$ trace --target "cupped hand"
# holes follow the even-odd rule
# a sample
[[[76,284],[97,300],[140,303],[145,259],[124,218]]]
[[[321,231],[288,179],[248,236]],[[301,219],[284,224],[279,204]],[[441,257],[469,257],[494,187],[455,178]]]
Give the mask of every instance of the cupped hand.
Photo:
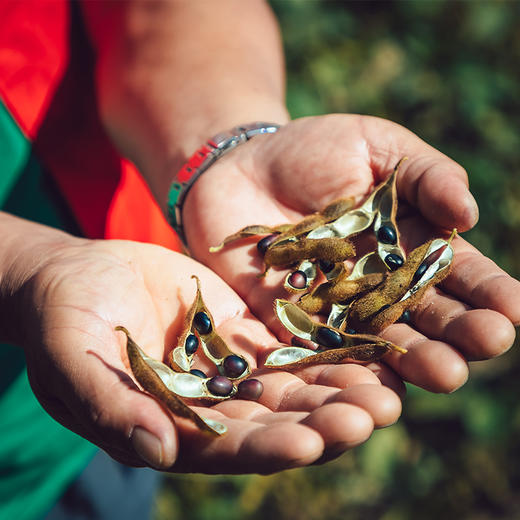
[[[238,295],[211,271],[189,258],[157,246],[121,241],[92,241],[71,238],[45,254],[22,287],[23,329],[20,341],[26,350],[29,378],[35,394],[50,414],[62,424],[98,445],[119,461],[134,465],[147,465],[172,471],[197,471],[211,473],[259,472],[266,473],[329,459],[367,439],[374,428],[393,423],[400,413],[400,401],[396,393],[383,386],[369,369],[358,366],[321,366],[296,373],[260,371],[254,376],[263,381],[265,391],[258,403],[237,399],[212,406],[195,406],[200,415],[218,420],[228,426],[228,434],[217,438],[208,436],[185,419],[174,417],[151,396],[137,388],[126,353],[126,336],[114,328],[119,325],[126,327],[143,350],[156,359],[164,360],[182,332],[184,316],[195,296],[194,274],[200,278],[203,297],[214,318],[217,329],[233,351],[243,355],[254,369],[269,350],[278,346],[276,339],[250,312]],[[195,365],[211,374],[211,367],[201,359]]]
[[[478,221],[478,208],[468,188],[467,174],[462,167],[401,126],[379,118],[353,115],[332,115],[292,121],[273,135],[256,137],[217,162],[198,180],[188,195],[183,214],[189,247],[195,257],[210,267],[235,289],[258,317],[280,336],[280,328],[273,316],[272,305],[274,297],[287,297],[281,286],[284,273],[271,270],[265,279],[257,279],[263,268],[253,240],[246,240],[229,246],[219,253],[210,253],[209,248],[243,227],[252,224],[276,225],[300,220],[303,216],[321,209],[334,199],[352,196],[360,200],[391,173],[398,160],[407,156],[399,171],[397,186],[401,207],[407,207],[406,214],[399,222],[404,248],[409,250],[445,230],[467,231]],[[500,354],[512,345],[515,335],[514,325],[520,324],[520,284],[459,236],[453,243],[455,255],[451,273],[438,289],[431,289],[411,318],[413,326],[402,324],[390,326],[382,336],[408,349],[407,355],[393,353],[384,360],[405,380],[435,392],[450,392],[462,385],[468,377],[467,360],[486,359]]]

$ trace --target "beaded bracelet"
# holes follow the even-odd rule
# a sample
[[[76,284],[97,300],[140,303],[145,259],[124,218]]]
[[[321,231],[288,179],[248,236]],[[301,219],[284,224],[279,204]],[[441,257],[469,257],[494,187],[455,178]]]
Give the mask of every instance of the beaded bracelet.
[[[199,176],[203,173],[219,158],[240,144],[244,143],[256,135],[275,133],[281,126],[275,123],[255,122],[250,124],[235,127],[229,131],[215,135],[209,141],[193,154],[176,175],[170,187],[168,197],[168,221],[185,245],[186,243],[182,222],[182,210],[187,194]]]

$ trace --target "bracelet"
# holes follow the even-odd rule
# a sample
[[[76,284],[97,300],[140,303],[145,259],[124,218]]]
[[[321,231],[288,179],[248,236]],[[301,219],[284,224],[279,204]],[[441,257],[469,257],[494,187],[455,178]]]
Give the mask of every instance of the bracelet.
[[[176,175],[169,189],[167,215],[169,223],[185,245],[186,243],[182,222],[182,210],[184,202],[189,191],[199,176],[203,173],[219,158],[240,144],[244,143],[253,137],[260,134],[273,134],[279,129],[280,125],[273,123],[255,122],[250,124],[235,127],[229,131],[215,135],[203,146],[193,154]]]

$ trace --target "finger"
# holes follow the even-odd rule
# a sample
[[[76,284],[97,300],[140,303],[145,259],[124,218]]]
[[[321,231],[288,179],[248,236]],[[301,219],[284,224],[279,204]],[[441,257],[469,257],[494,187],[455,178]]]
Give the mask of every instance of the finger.
[[[478,207],[468,188],[467,174],[462,166],[426,143],[413,133],[401,126],[389,121],[377,120],[379,124],[364,124],[365,133],[368,143],[371,162],[376,175],[381,179],[386,178],[393,169],[398,160],[405,156],[409,158],[401,166],[397,182],[399,195],[419,209],[425,218],[436,225],[449,229],[456,227],[462,232],[474,226],[478,219]]]
[[[416,329],[429,338],[443,341],[452,345],[461,351],[467,359],[472,360],[488,359],[502,354],[512,346],[515,338],[515,330],[508,318],[498,312],[487,309],[474,309],[454,298],[439,291],[431,290],[414,311],[412,317]]]
[[[44,409],[58,422],[68,429],[80,436],[96,445],[117,461],[128,466],[141,467],[147,465],[136,453],[132,454],[118,447],[105,442],[89,425],[78,421],[75,414],[71,413],[65,404],[58,400],[47,396],[43,393],[38,384],[33,380],[31,385],[38,400]]]
[[[389,364],[403,379],[432,392],[449,393],[454,391],[465,383],[468,377],[468,367],[464,358],[455,348],[441,341],[430,340],[405,324],[395,324],[384,331],[382,336],[386,339],[407,349],[407,354],[392,353],[385,358],[385,362]]]
[[[298,370],[293,373],[306,382],[325,386],[341,388],[342,389],[362,384],[379,384],[379,380],[375,374],[364,366],[351,363],[339,365],[319,365]]]
[[[341,452],[359,445],[368,439],[372,433],[374,424],[370,415],[360,407],[345,403],[336,402],[328,404],[311,413],[302,423],[318,431],[324,440],[326,451]]]
[[[158,468],[171,466],[176,459],[178,447],[177,434],[172,416],[152,397],[139,389],[127,372],[122,360],[114,356],[109,363],[102,356],[109,357],[111,348],[110,341],[114,336],[114,343],[127,341],[122,335],[111,332],[101,338],[109,338],[104,345],[97,344],[96,336],[72,328],[61,331],[61,341],[70,347],[60,362],[68,364],[68,370],[56,378],[56,395],[62,396],[68,408],[74,415],[77,422],[83,425],[87,431],[92,431],[107,445],[116,447],[132,456],[139,455],[144,462],[153,467]],[[113,349],[119,351],[119,345]]]
[[[272,410],[308,411],[320,406],[328,397],[342,389],[353,385],[369,383],[380,384],[375,375],[369,370],[359,365],[348,364],[334,366],[326,365],[319,365],[290,373],[280,370],[266,372],[256,377],[264,384],[264,391],[259,402]]]
[[[285,469],[306,465],[314,461],[323,453],[324,445],[323,438],[313,429],[298,423],[286,422],[263,425],[259,423],[234,419],[222,419],[228,428],[226,435],[213,439],[209,439],[189,426],[179,428],[181,450],[179,454],[179,458],[172,470],[179,471],[214,473],[257,473],[266,474]]]
[[[475,248],[459,237],[453,244],[454,252],[454,257],[450,275],[443,281],[442,286],[444,290],[475,308],[491,309],[504,315],[515,325],[520,325],[520,282],[511,277],[501,269],[491,260],[483,255]]]
[[[406,387],[399,375],[382,361],[377,363],[370,363],[364,366],[373,372],[378,378],[382,384],[395,392],[402,401],[405,397],[406,393]]]
[[[375,428],[380,428],[388,426],[395,423],[398,419],[402,411],[401,402],[397,394],[390,389],[380,384],[362,384],[341,391],[335,394],[328,399],[327,403],[347,403],[363,409],[369,414],[373,421]]]

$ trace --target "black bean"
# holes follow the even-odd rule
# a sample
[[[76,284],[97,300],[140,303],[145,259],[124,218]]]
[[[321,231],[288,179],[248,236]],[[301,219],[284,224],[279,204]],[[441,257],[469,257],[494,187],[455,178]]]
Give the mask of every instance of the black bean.
[[[208,378],[207,377],[207,375],[202,371],[198,369],[191,369],[190,372],[190,374],[192,374],[204,379]]]
[[[329,329],[325,327],[321,327],[317,330],[315,341],[319,344],[325,347],[330,348],[339,348],[343,346],[343,341],[341,335],[337,332],[333,330]]]
[[[425,260],[418,268],[414,274],[412,282],[413,284],[417,282],[423,275],[426,271],[428,269],[429,265]]]
[[[270,245],[278,238],[278,234],[271,234],[261,239],[257,244],[257,249],[259,253],[263,256],[266,252]]]
[[[223,376],[217,375],[210,379],[206,384],[209,391],[213,394],[217,396],[229,396],[233,389],[233,384],[229,378]]]
[[[185,351],[188,356],[192,355],[197,351],[199,343],[198,338],[193,334],[191,334],[187,336],[185,343]]]
[[[251,400],[256,400],[262,395],[263,391],[263,386],[262,382],[256,379],[248,379],[243,381],[238,385],[236,397],[240,399]]]
[[[395,230],[392,226],[386,225],[382,225],[379,229],[377,233],[377,238],[379,242],[386,244],[396,244],[397,240],[397,235]]]
[[[223,364],[223,368],[224,374],[228,377],[232,378],[236,378],[242,375],[248,366],[247,362],[242,358],[237,355],[233,354],[225,357]]]
[[[396,254],[391,253],[386,256],[384,262],[385,260],[385,264],[389,267],[389,269],[393,271],[397,269],[402,266],[404,262],[403,258]]]
[[[411,314],[409,310],[405,310],[401,316],[398,321],[402,323],[409,323],[411,320]]]
[[[321,271],[326,274],[333,270],[335,264],[336,263],[325,260],[320,260],[319,262],[319,266]]]
[[[196,313],[193,320],[193,324],[196,330],[201,334],[208,334],[212,329],[211,321],[208,315],[205,312],[201,311]]]
[[[307,277],[305,273],[302,271],[298,270],[291,273],[291,274],[288,278],[288,284],[296,289],[302,289],[306,287],[307,281]]]

